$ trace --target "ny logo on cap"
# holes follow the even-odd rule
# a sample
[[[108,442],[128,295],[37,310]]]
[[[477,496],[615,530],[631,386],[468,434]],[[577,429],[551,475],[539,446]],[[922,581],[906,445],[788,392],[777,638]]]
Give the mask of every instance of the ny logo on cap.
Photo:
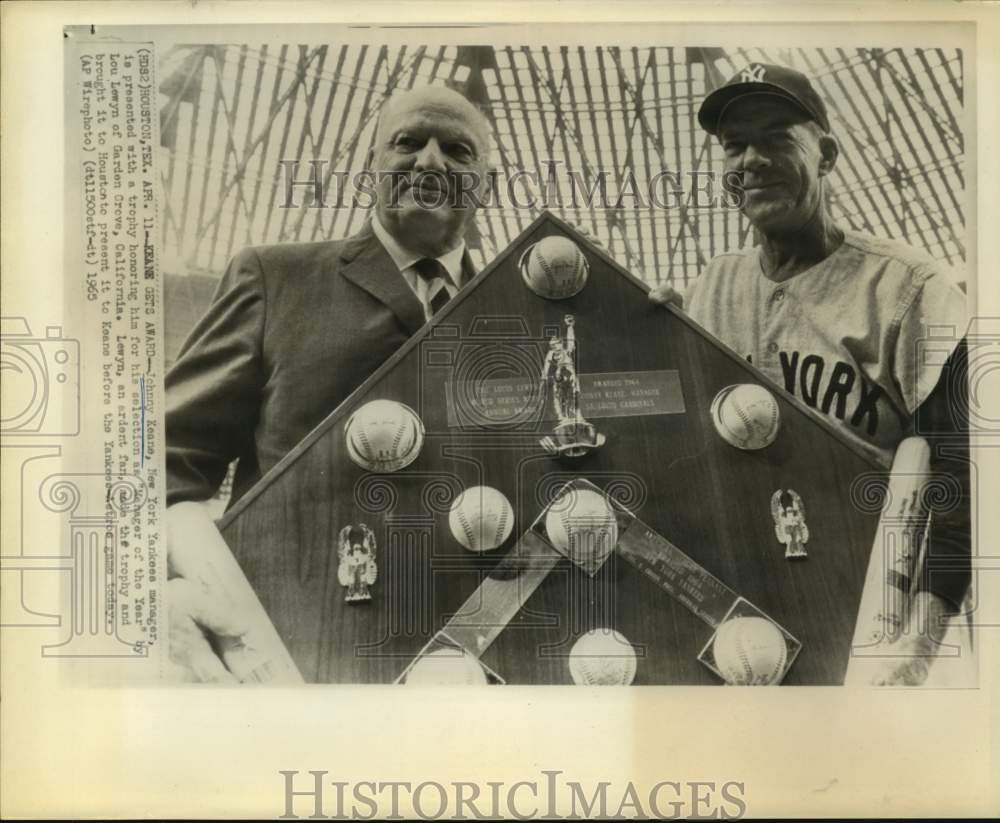
[[[744,82],[761,82],[764,80],[765,72],[765,67],[761,65],[751,65],[741,73],[741,80]]]

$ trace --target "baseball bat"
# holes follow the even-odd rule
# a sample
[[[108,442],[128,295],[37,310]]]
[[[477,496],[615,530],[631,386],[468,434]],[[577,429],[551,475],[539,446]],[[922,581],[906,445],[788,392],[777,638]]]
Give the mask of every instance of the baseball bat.
[[[846,679],[850,683],[864,676],[858,661],[879,656],[886,645],[898,639],[908,620],[910,607],[922,561],[928,515],[924,503],[924,488],[930,475],[930,447],[922,437],[909,437],[901,442],[895,453],[880,519],[875,535],[860,603]]]
[[[304,680],[234,556],[202,504],[189,502],[172,505],[167,511],[168,554],[171,568],[181,577],[201,586],[206,595],[223,608],[236,610],[247,622],[247,631],[238,638],[217,638],[217,647],[226,666],[241,683],[302,684]]]

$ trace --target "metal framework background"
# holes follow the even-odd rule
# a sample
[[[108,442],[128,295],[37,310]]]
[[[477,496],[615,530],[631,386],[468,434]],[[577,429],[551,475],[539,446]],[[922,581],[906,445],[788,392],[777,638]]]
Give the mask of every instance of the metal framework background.
[[[910,242],[964,272],[963,71],[961,51],[934,49],[796,49],[727,51],[717,48],[384,47],[329,45],[183,46],[166,53],[160,61],[161,144],[164,194],[163,243],[169,309],[168,356],[197,314],[230,256],[243,245],[345,237],[359,228],[367,213],[346,200],[343,208],[309,208],[308,192],[297,190],[302,207],[285,210],[281,160],[323,160],[328,185],[340,173],[364,169],[381,106],[393,91],[426,84],[451,84],[482,106],[494,126],[493,160],[502,179],[524,169],[545,178],[550,160],[558,163],[554,186],[564,204],[551,209],[589,230],[628,268],[651,283],[686,285],[715,254],[753,243],[749,225],[736,210],[694,207],[690,195],[673,208],[640,207],[627,197],[619,208],[573,208],[568,199],[571,173],[587,181],[606,171],[610,193],[619,192],[629,172],[643,191],[655,173],[721,172],[721,149],[697,127],[695,113],[705,93],[751,62],[778,62],[809,73],[826,102],[843,151],[832,181],[833,209],[843,222],[857,229]],[[480,264],[489,260],[538,215],[539,208],[483,208],[470,244]],[[310,167],[302,165],[297,177],[308,177]]]

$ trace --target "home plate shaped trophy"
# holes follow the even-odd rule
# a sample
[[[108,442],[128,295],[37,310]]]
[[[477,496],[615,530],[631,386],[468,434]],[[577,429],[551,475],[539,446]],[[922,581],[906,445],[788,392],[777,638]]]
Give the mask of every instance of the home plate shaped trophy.
[[[861,597],[867,580],[879,581],[883,545],[897,539],[882,524],[888,468],[677,310],[650,303],[647,286],[569,225],[544,213],[426,324],[397,293],[383,295],[388,311],[397,313],[402,346],[224,515],[219,529],[281,641],[274,655],[291,660],[306,682],[320,683],[644,685],[830,685],[843,683],[851,657],[858,655],[855,626],[864,625],[864,644],[878,649],[873,630],[885,610],[879,597]],[[871,603],[872,620],[858,618],[860,603]]]

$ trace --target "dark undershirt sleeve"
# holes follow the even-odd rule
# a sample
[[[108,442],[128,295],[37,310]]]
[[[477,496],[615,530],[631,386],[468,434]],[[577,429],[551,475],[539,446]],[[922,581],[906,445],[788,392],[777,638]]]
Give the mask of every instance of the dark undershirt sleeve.
[[[931,510],[929,537],[925,560],[918,579],[917,590],[930,592],[944,599],[955,611],[959,610],[971,581],[971,506],[968,411],[967,344],[963,339],[956,347],[943,368],[936,386],[914,413],[912,434],[924,437],[930,445],[932,479],[925,494]]]

